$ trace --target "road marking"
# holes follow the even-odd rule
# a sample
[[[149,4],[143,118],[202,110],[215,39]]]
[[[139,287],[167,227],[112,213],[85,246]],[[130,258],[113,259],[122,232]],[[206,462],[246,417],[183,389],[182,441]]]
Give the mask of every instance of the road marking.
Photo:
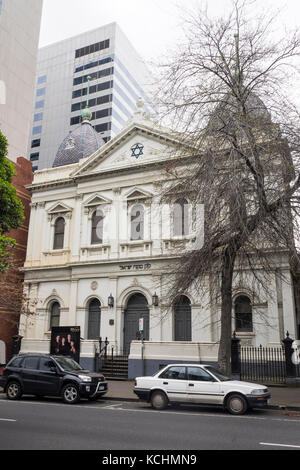
[[[105,406],[104,406],[101,408],[108,409],[115,409],[115,407],[119,407],[123,405],[123,403],[116,403],[118,404],[113,404]],[[122,408],[117,408],[120,409]]]
[[[261,443],[263,442],[259,443],[260,445],[269,446],[283,447],[296,448],[300,449],[300,445],[292,445],[284,444],[268,443]]]
[[[12,419],[8,419],[0,418],[0,421],[12,422],[16,422],[17,420]]]
[[[200,419],[202,416],[209,417],[214,417],[238,420],[236,419],[253,420],[265,420],[287,422],[291,422],[300,424],[300,419],[274,418],[267,416],[262,417],[245,415],[241,416],[233,416],[229,414],[222,413],[218,414],[214,413],[203,412],[199,410],[199,412],[185,411],[178,411],[166,410],[162,411],[156,410],[151,409],[153,408],[145,409],[121,408],[120,406],[125,406],[129,403],[118,403],[109,405],[105,405],[105,402],[99,402],[98,406],[96,405],[82,404],[78,404],[74,405],[74,409],[81,408],[89,410],[89,409],[106,410],[114,411],[133,412],[145,413],[166,414],[172,414],[190,416],[196,416]],[[70,409],[70,405],[62,403],[58,399],[57,403],[46,402],[36,401],[15,401],[11,402],[5,399],[0,399],[0,403],[11,404],[18,404],[23,405],[27,404],[32,405],[46,405],[60,407],[64,406]]]

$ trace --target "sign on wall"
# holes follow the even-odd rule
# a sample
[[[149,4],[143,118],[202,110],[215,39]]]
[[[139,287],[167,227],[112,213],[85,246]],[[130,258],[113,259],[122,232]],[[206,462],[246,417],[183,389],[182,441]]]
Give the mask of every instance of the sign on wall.
[[[5,364],[6,362],[6,346],[4,341],[0,340],[0,364]]]
[[[79,363],[80,359],[80,326],[71,327],[65,326],[61,327],[52,327],[51,332],[50,354],[57,355],[68,356],[72,358]]]

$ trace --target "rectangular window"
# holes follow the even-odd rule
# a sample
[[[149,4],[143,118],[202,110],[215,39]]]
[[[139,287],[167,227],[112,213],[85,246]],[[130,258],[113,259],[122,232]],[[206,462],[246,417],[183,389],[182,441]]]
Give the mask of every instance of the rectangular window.
[[[107,131],[111,129],[111,122],[106,123],[100,124],[99,124],[94,127],[96,131],[96,132],[100,133],[101,132]]]
[[[89,100],[89,104],[88,102],[89,107],[92,107],[96,105],[96,99],[93,99]]]
[[[40,134],[42,131],[42,126],[37,126],[33,128],[32,134],[35,135]]]
[[[82,90],[76,90],[74,91],[73,91],[72,96],[73,100],[75,98],[81,97],[82,93]]]
[[[39,77],[37,82],[38,84],[42,84],[46,82],[47,78],[47,76],[45,75],[43,76],[41,76]]]
[[[34,116],[34,122],[41,121],[43,118],[43,113],[36,113]]]
[[[74,79],[73,84],[75,86],[82,83],[82,77],[78,77]]]
[[[37,153],[32,153],[30,156],[30,161],[35,161],[39,160],[39,152],[35,152]]]
[[[91,53],[108,48],[109,48],[110,42],[110,40],[108,39],[104,41],[103,41],[87,46],[83,48],[77,49],[75,52],[75,58],[78,58]]]
[[[70,121],[70,125],[73,126],[71,125],[79,124],[80,122],[80,116],[74,116],[76,117],[72,117]]]
[[[107,108],[107,109],[100,110],[96,112],[96,119],[98,119],[109,116],[112,112],[111,108]]]
[[[71,112],[80,110],[81,108],[81,103],[79,102],[77,103],[72,104],[71,111]]]
[[[112,94],[107,95],[101,96],[97,98],[97,105],[99,105],[113,101],[112,100]]]
[[[38,170],[38,166],[33,166],[32,169],[33,173],[34,172]]]
[[[97,85],[97,91],[103,91],[103,90],[111,88],[113,86],[112,84],[113,82],[111,81],[107,81],[109,82],[104,82],[100,84]]]
[[[73,86],[75,86],[82,83],[86,83],[88,81],[88,77],[90,77],[92,81],[100,78],[105,77],[114,73],[114,67],[109,67],[109,68],[88,74],[80,77],[76,77],[73,81]]]
[[[79,66],[75,68],[75,73],[95,67],[99,65],[102,65],[114,61],[113,56],[109,56],[109,57],[104,58],[97,61],[90,62],[86,64]]]
[[[44,107],[44,100],[42,100],[35,103],[35,109],[40,109]]]
[[[36,140],[32,140],[31,145],[32,148],[39,147],[40,145],[41,139],[34,139]]]
[[[39,357],[27,357],[24,359],[23,368],[26,369],[37,370],[38,368],[39,361]]]
[[[46,88],[39,88],[41,89],[37,89],[36,95],[37,97],[45,95],[46,91]]]

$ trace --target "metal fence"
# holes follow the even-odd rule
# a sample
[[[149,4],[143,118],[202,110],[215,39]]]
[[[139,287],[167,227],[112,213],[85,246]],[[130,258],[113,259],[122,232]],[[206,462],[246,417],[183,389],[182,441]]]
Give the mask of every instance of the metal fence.
[[[284,384],[287,376],[286,365],[285,351],[283,347],[250,347],[240,346],[240,356],[241,378],[242,380],[265,383]]]

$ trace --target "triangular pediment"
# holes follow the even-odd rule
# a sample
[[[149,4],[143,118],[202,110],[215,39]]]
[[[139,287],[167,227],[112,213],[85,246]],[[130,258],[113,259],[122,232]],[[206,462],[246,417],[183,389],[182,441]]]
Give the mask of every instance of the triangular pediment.
[[[52,214],[68,212],[72,211],[72,208],[71,208],[63,203],[59,202],[57,203],[55,203],[48,211],[47,210],[48,214]]]
[[[133,200],[139,199],[143,199],[148,198],[153,196],[152,194],[147,191],[142,190],[137,188],[132,188],[129,193],[125,194],[125,198],[126,196],[127,200],[130,200],[135,199]]]
[[[105,204],[107,204],[111,203],[111,200],[102,196],[98,194],[94,194],[93,196],[89,197],[85,203],[84,202],[84,206],[89,207]]]
[[[149,126],[132,124],[123,129],[119,134],[88,158],[83,160],[79,167],[70,176],[75,178],[122,169],[128,168],[133,170],[137,167],[154,162],[171,159],[172,151],[172,146],[174,150],[181,143],[173,137],[167,134],[166,130],[159,132],[150,122]]]

